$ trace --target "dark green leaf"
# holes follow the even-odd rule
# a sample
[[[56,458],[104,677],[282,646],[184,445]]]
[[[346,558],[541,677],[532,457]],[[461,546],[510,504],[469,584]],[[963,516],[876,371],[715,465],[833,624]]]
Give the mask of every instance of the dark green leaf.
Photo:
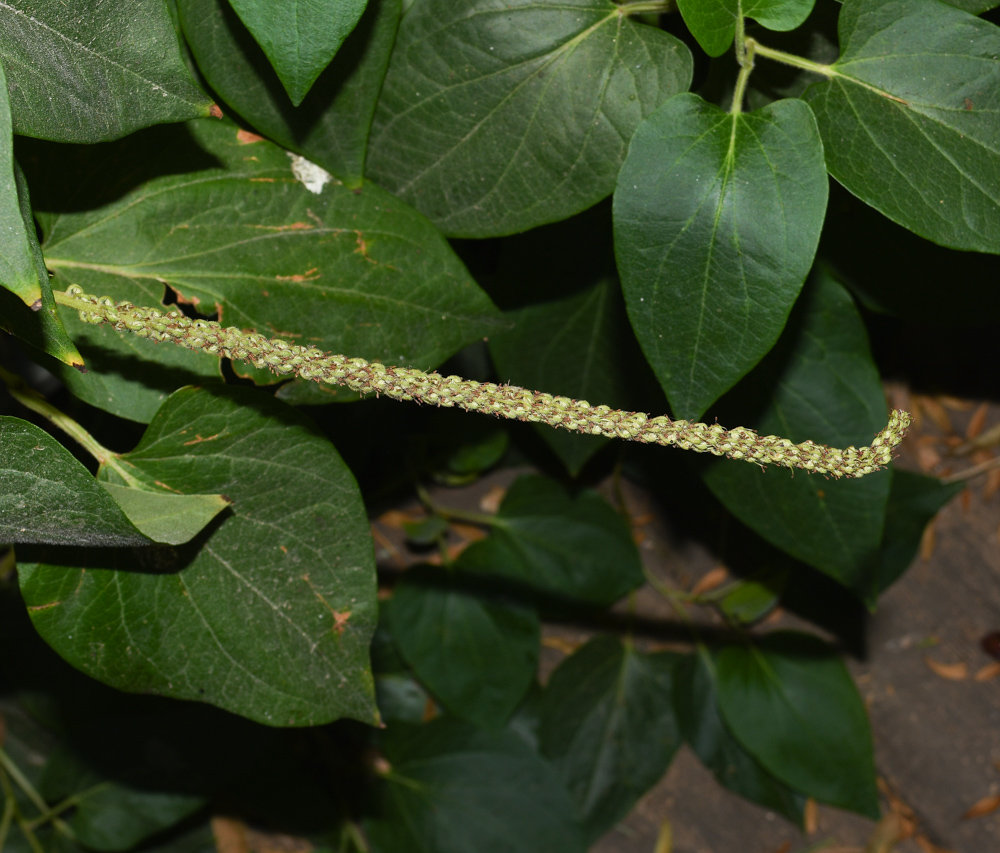
[[[500,4],[486,0],[458,4],[450,0],[423,0],[404,16],[376,112],[369,152],[369,176],[418,208],[448,235],[478,237],[508,234],[563,219],[590,206],[609,194],[636,125],[667,98],[689,87],[692,66],[689,52],[678,40],[660,30],[630,21],[611,0],[568,0],[554,5],[522,0]]]
[[[359,187],[364,170],[365,151],[377,97],[387,68],[400,14],[399,0],[369,0],[366,12],[329,67],[322,73],[298,108],[293,108],[266,57],[235,15],[227,0],[181,0],[179,5],[187,38],[207,80],[226,103],[270,139],[309,158],[351,185]]]
[[[722,56],[733,44],[736,25],[736,17],[739,0],[678,0],[677,5],[685,23],[699,44],[708,55],[713,57]]]
[[[509,312],[505,316],[515,323],[513,330],[491,338],[490,351],[502,380],[525,387],[620,408],[626,405],[629,376],[628,365],[622,355],[628,351],[627,331],[621,326],[624,318],[616,281],[604,279],[591,287],[570,297]],[[608,442],[605,438],[580,435],[539,425],[541,437],[555,450],[572,474],[576,475],[590,456]]]
[[[809,108],[799,100],[778,101],[752,113],[728,114],[691,93],[674,97],[641,125],[634,136],[615,191],[615,244],[629,315],[643,351],[654,369],[677,417],[695,420],[767,353],[779,336],[813,261],[825,212],[828,187],[820,139]]]
[[[365,829],[376,853],[582,853],[586,850],[579,826],[573,815],[573,804],[550,765],[514,732],[487,733],[455,718],[444,717],[419,727],[396,724],[385,733],[385,755],[392,769],[385,775],[377,817],[366,820]]]
[[[330,62],[341,45],[354,28],[365,8],[366,0],[293,0],[277,4],[269,0],[230,0],[232,6],[268,57],[294,106],[300,104],[321,72]]]
[[[508,601],[494,600],[456,583],[457,577],[411,569],[397,586],[390,604],[390,626],[398,648],[418,679],[453,713],[483,728],[498,728],[504,724],[525,693],[535,674],[538,663],[540,624],[535,610]]]
[[[871,359],[865,329],[849,294],[825,271],[820,270],[809,283],[775,351],[727,399],[722,414],[728,425],[751,412],[762,411],[745,424],[763,434],[779,434],[796,442],[808,440],[840,447],[867,445],[886,424],[887,411],[878,373]],[[703,479],[726,508],[765,539],[866,597],[871,589],[872,562],[878,550],[892,475],[886,472],[859,479],[831,480],[775,468],[765,470],[721,460],[709,464]]]
[[[537,476],[522,476],[512,485],[492,522],[492,532],[488,538],[472,545],[460,554],[457,566],[466,570],[508,578],[551,593],[602,605],[611,604],[644,581],[641,562],[628,526],[606,501],[594,492],[583,492],[573,499],[556,482]]]
[[[770,571],[766,570],[747,580],[741,580],[718,601],[719,609],[730,619],[743,624],[752,624],[765,616],[776,607],[788,578],[788,569],[783,567]]]
[[[23,225],[35,268],[35,279],[40,291],[40,301],[32,303],[35,319],[29,322],[12,322],[14,332],[31,344],[39,348],[63,364],[78,370],[83,366],[83,359],[64,327],[58,315],[48,273],[38,240],[27,181],[18,163],[14,160],[14,174]]]
[[[898,579],[912,563],[918,551],[925,528],[943,506],[963,489],[966,484],[961,482],[947,484],[938,479],[903,470],[896,470],[893,474],[886,512],[884,535],[873,579],[872,600]]]
[[[878,819],[879,811],[871,733],[864,705],[842,661],[818,637],[792,632],[777,632],[762,638],[755,645],[725,648],[716,657],[719,703],[725,723],[745,748],[770,772],[797,791],[820,801]]]
[[[93,142],[117,138],[149,125],[209,116],[213,103],[196,85],[184,61],[166,6],[161,0],[121,0],[104,4],[84,3],[68,4],[59,0],[9,0],[0,19],[0,58],[6,70],[15,133],[58,141]]]
[[[146,536],[156,542],[172,545],[180,545],[191,540],[220,512],[232,503],[223,495],[203,494],[178,494],[148,491],[107,482],[102,482],[103,487],[112,497],[133,524]]]
[[[234,500],[233,510],[203,540],[183,546],[97,552],[81,566],[81,553],[44,551],[36,555],[19,552],[21,560],[38,559],[36,565],[19,564],[19,579],[37,631],[70,663],[92,676],[121,689],[210,702],[269,725],[313,725],[346,716],[370,722],[376,719],[367,650],[376,619],[374,560],[364,509],[354,479],[328,441],[303,416],[266,395],[247,389],[187,389],[175,393],[161,408],[136,449],[120,458],[150,487],[192,494],[224,493]]]
[[[433,700],[420,684],[408,672],[394,672],[385,674],[377,674],[375,678],[376,699],[381,719],[388,724],[399,722],[418,724],[422,722],[425,716],[429,702],[433,704]]]
[[[141,790],[104,777],[86,764],[69,749],[64,747],[56,751],[48,761],[39,786],[41,795],[52,802],[58,802],[70,796],[74,797],[74,809],[69,823],[79,843],[91,849],[102,851],[122,851],[130,848],[149,836],[173,825],[199,808],[205,802],[202,797],[181,794]]]
[[[793,30],[804,22],[812,10],[815,0],[742,0],[687,0],[678,0],[678,8],[686,24],[706,53],[714,57],[722,55],[733,44],[737,17],[740,12],[770,30],[783,31]]]
[[[31,219],[23,216],[15,174],[17,168],[13,152],[13,134],[10,104],[7,95],[7,84],[2,64],[0,67],[0,285],[16,294],[26,305],[31,306],[40,301],[42,296],[37,269],[28,236],[28,225],[33,223]]]
[[[842,55],[829,69],[830,79],[811,86],[804,95],[814,110],[825,143],[829,172],[854,194],[900,224],[926,238],[954,248],[999,253],[1000,249],[1000,83],[996,70],[1000,47],[1000,28],[937,0],[848,0],[843,4],[839,26]]]
[[[86,291],[148,305],[165,282],[208,314],[217,309],[223,322],[349,354],[401,365],[433,366],[499,323],[499,314],[440,235],[424,218],[370,183],[357,192],[333,181],[316,194],[297,179],[285,151],[224,123],[192,124],[192,135],[229,168],[155,179],[100,210],[46,216],[45,253],[61,287],[76,283]],[[109,374],[130,367],[130,380],[145,378],[143,362],[121,363],[126,354],[144,359],[182,358],[167,346],[150,350],[147,342],[98,328],[93,343],[113,350],[105,368]],[[137,420],[145,419],[151,401],[136,391],[103,400],[95,388],[88,401]],[[92,373],[82,380],[116,391],[85,348]],[[236,364],[236,369],[261,381],[278,381],[271,374]]]
[[[115,502],[80,462],[47,433],[32,424],[14,417],[0,417],[0,543],[39,543],[93,547],[149,544],[149,540],[133,525]]]
[[[611,637],[600,637],[589,642],[558,666],[543,692],[540,728],[540,750],[551,761],[574,801],[588,840],[592,842],[615,825],[665,773],[681,741],[672,708],[673,670],[678,657],[672,653],[643,654]]]
[[[749,800],[780,813],[797,825],[802,825],[805,799],[770,773],[744,749],[725,726],[718,707],[716,676],[711,660],[697,652],[686,659],[675,668],[674,701],[677,723],[685,739],[719,783]]]

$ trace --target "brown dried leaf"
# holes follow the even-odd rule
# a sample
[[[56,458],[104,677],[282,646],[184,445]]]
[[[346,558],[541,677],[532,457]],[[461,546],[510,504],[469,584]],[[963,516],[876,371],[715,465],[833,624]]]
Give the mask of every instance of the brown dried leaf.
[[[569,641],[561,637],[555,636],[547,636],[542,638],[541,643],[542,646],[559,651],[568,656],[572,655],[576,651],[580,644]]]
[[[972,440],[981,434],[984,428],[989,405],[982,403],[976,410],[972,416],[966,429],[965,436],[966,440]]]
[[[936,543],[936,519],[932,519],[925,528],[921,538],[920,547],[920,555],[923,560],[928,560],[933,556]]]
[[[1000,809],[1000,794],[995,794],[984,797],[978,801],[963,814],[962,819],[967,820],[987,816]]]
[[[927,444],[921,444],[917,450],[917,460],[920,467],[924,472],[928,472],[932,470],[941,463],[941,456],[934,447]]]
[[[728,578],[728,569],[722,565],[714,568],[701,577],[690,591],[690,595],[698,596],[717,588],[723,584]]]
[[[978,670],[973,677],[975,681],[980,682],[991,680],[1000,675],[1000,662],[995,662],[985,665]]]
[[[803,824],[806,835],[812,835],[816,833],[818,828],[818,808],[816,800],[810,797],[805,804],[803,814]]]
[[[926,414],[942,433],[946,434],[950,434],[954,433],[954,429],[947,413],[944,407],[937,399],[931,397],[921,396],[921,406]]]
[[[218,853],[250,853],[250,848],[247,838],[247,825],[236,819],[219,816],[213,816],[210,823],[212,833]]]
[[[415,512],[406,512],[396,509],[392,509],[384,513],[377,518],[376,522],[389,528],[398,529],[403,529],[405,524],[411,523],[424,517],[425,513],[419,511]]]
[[[963,511],[966,512],[971,508],[972,492],[970,488],[965,488],[960,495],[960,504]]]
[[[773,853],[788,853],[791,849],[791,841],[786,840],[779,845]]]
[[[489,514],[493,514],[497,513],[506,493],[506,488],[499,486],[494,486],[480,499],[479,506],[481,511]]]
[[[966,662],[944,663],[935,660],[925,655],[924,660],[925,664],[936,674],[940,677],[949,680],[960,681],[968,678],[968,666]]]
[[[983,499],[988,500],[1000,490],[1000,468],[996,468],[988,473],[983,489]]]
[[[953,411],[967,411],[975,405],[973,401],[971,401],[947,395],[939,395],[937,399],[944,407]]]
[[[477,541],[484,539],[488,536],[488,532],[484,529],[476,525],[452,522],[450,526],[452,531],[457,535],[471,543]]]

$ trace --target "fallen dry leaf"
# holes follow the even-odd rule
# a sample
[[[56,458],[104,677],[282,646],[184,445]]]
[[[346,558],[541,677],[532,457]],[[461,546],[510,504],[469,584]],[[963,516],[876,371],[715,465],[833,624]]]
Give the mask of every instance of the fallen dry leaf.
[[[896,811],[888,811],[880,820],[876,826],[865,848],[865,853],[891,853],[899,842],[904,838],[904,830],[903,821]]]
[[[942,433],[951,434],[954,430],[949,417],[945,409],[938,400],[920,394],[919,399],[920,408]]]
[[[945,407],[954,411],[967,411],[975,405],[973,401],[966,400],[948,395],[939,395],[936,399]]]
[[[579,643],[574,643],[558,636],[548,636],[542,638],[541,643],[542,646],[559,651],[568,656],[572,655],[579,647]]]
[[[450,527],[455,534],[469,542],[473,542],[485,539],[488,535],[488,531],[479,526],[455,522],[451,522]]]
[[[480,499],[479,504],[480,511],[490,514],[495,514],[499,509],[507,490],[501,486],[494,486]]]
[[[243,822],[232,818],[214,816],[210,823],[212,833],[218,853],[250,853],[250,848],[247,838],[247,827]]]
[[[982,667],[977,671],[973,677],[975,681],[980,682],[991,680],[1000,675],[1000,662],[993,662]]]
[[[664,819],[660,827],[654,853],[673,853],[673,837],[672,826],[669,820]]]
[[[917,460],[920,467],[924,472],[929,472],[941,463],[941,457],[935,448],[929,445],[920,445],[917,450]]]
[[[970,488],[966,488],[961,492],[960,499],[961,509],[966,512],[971,508],[972,492]]]
[[[780,844],[778,848],[773,853],[788,853],[791,849],[791,841],[787,840]]]
[[[376,519],[378,523],[390,528],[402,529],[404,525],[423,518],[425,514],[421,512],[408,513],[397,509],[393,509],[385,512]]]
[[[932,519],[925,528],[921,537],[920,546],[920,555],[923,560],[928,560],[933,556],[936,543],[936,519]]]
[[[806,835],[811,835],[815,834],[818,828],[818,809],[816,800],[810,797],[806,801],[803,814],[803,822]]]
[[[982,403],[973,414],[966,429],[965,436],[966,440],[970,440],[975,438],[982,433],[985,423],[988,410],[988,404]]]
[[[701,595],[714,589],[722,585],[728,577],[728,569],[722,565],[711,570],[701,577],[690,591],[691,595],[696,596]]]
[[[924,660],[926,665],[937,675],[945,679],[958,681],[968,679],[968,666],[965,662],[947,663],[943,663],[935,660],[925,655]]]
[[[994,469],[988,473],[983,489],[983,499],[988,500],[998,491],[1000,491],[1000,469]]]
[[[986,816],[1000,809],[1000,794],[985,796],[978,801],[963,814],[962,819],[967,820]]]

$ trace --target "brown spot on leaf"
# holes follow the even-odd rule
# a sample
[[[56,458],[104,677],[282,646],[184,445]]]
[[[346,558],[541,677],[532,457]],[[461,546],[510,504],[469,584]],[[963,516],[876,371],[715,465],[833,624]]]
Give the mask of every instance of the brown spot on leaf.
[[[219,119],[223,118],[223,113],[220,107],[216,103],[212,103],[209,108],[209,115],[214,118]]]
[[[276,179],[272,178],[250,178],[250,182],[275,182]]]
[[[237,141],[241,144],[251,144],[263,141],[265,141],[263,136],[251,132],[240,128],[237,133]]]
[[[963,106],[966,111],[971,111],[974,109],[974,105],[971,99],[965,98],[963,101]]]
[[[203,437],[197,434],[195,438],[189,441],[183,443],[183,446],[188,446],[197,444],[203,442],[214,440],[218,438],[222,433],[218,433],[207,437]]]

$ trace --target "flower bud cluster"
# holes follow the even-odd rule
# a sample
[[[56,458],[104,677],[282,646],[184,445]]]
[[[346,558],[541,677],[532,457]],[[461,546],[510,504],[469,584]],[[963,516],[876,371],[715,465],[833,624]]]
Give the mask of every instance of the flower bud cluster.
[[[911,420],[907,412],[892,411],[888,424],[868,447],[837,449],[807,441],[799,444],[741,427],[728,430],[718,424],[696,423],[623,411],[513,386],[478,382],[337,355],[203,320],[193,320],[176,311],[161,311],[88,295],[75,285],[56,297],[60,302],[77,309],[83,322],[109,324],[119,331],[129,331],[157,342],[167,341],[222,357],[245,361],[276,374],[345,386],[358,392],[469,410],[591,434],[677,447],[765,465],[797,468],[838,478],[866,476],[888,465]]]

